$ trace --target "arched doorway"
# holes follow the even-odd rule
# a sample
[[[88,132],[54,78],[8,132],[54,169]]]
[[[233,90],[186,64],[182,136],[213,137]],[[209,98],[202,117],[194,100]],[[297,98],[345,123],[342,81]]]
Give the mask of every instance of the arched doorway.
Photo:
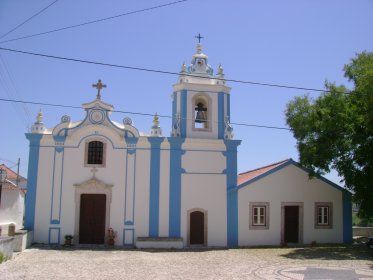
[[[196,210],[196,209],[189,211],[188,220],[189,231],[188,232],[188,245],[199,245],[206,246],[207,244],[207,212],[201,209]]]

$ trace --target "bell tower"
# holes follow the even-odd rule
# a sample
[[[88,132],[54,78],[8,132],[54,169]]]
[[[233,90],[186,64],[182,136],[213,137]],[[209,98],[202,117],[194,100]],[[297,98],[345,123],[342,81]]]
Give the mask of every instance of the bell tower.
[[[213,69],[208,63],[208,56],[202,52],[202,45],[198,43],[196,49],[196,53],[192,56],[192,60],[189,66],[183,63],[181,69],[178,82],[173,87],[173,116],[172,137],[191,138],[218,139],[224,139],[228,140],[233,138],[232,128],[229,124],[230,120],[230,89],[225,83],[223,68],[219,65],[216,76],[213,73]]]

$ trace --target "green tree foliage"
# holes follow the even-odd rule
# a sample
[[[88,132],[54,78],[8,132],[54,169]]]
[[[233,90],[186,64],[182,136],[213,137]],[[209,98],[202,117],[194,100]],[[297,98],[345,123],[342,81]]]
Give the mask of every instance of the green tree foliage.
[[[363,218],[373,218],[373,52],[363,52],[355,57],[344,69],[346,78],[353,83],[353,89],[349,92],[345,87],[326,82],[326,91],[315,100],[307,96],[297,97],[287,104],[286,113],[287,124],[290,126],[297,141],[297,147],[299,151],[301,164],[311,170],[311,176],[324,174],[334,169],[343,177],[345,186],[352,191],[355,203],[360,204],[359,216]]]

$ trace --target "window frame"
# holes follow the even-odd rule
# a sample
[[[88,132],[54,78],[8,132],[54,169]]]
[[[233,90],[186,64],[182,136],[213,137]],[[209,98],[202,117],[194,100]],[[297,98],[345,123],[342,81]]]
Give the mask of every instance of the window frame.
[[[252,230],[261,229],[269,229],[269,222],[270,224],[269,215],[270,208],[269,206],[269,202],[250,202],[249,205],[249,229],[254,229]],[[264,219],[264,223],[261,223],[260,218],[261,217],[265,218]],[[259,213],[255,214],[255,209],[258,209]],[[260,209],[264,209],[264,213],[260,213],[261,212]],[[255,220],[255,215],[257,218],[256,222]]]
[[[84,162],[84,166],[87,167],[105,167],[106,165],[106,142],[101,139],[93,138],[91,138],[85,142],[85,149]],[[102,162],[101,164],[97,163],[88,163],[89,157],[89,144],[93,142],[101,142],[103,146],[102,149]]]
[[[331,202],[315,202],[314,218],[315,228],[316,229],[332,229],[333,227],[333,203]],[[319,219],[319,218],[320,208],[321,210],[321,223]],[[327,214],[325,217],[325,211],[327,208]],[[327,221],[324,221],[326,217]]]

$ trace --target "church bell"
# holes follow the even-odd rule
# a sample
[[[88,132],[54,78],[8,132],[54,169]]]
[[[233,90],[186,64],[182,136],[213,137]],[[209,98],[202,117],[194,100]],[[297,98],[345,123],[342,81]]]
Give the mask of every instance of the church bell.
[[[203,123],[207,121],[207,116],[206,114],[207,108],[204,107],[203,103],[198,103],[196,109],[195,107],[196,112],[195,121],[197,123]]]

